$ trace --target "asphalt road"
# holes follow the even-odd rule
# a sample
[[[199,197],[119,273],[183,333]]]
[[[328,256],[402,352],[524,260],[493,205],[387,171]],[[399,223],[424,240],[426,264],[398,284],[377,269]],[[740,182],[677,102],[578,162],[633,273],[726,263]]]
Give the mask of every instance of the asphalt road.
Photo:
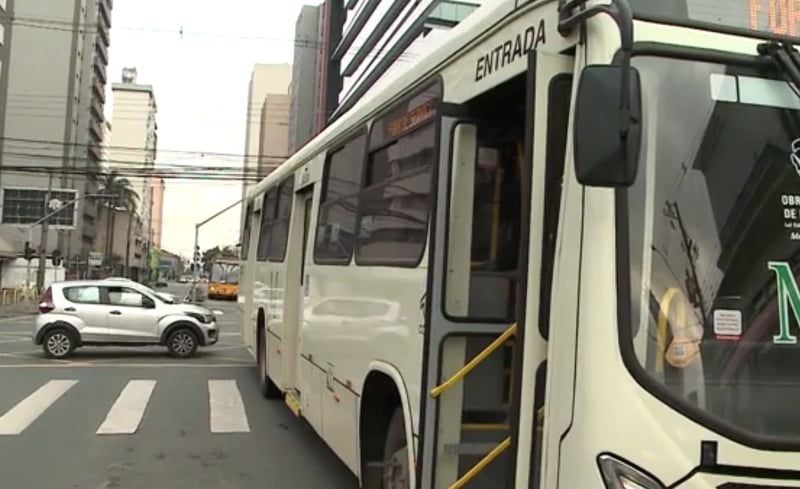
[[[207,301],[205,306],[223,311],[220,342],[185,362],[168,358],[162,348],[99,348],[80,350],[68,361],[48,361],[30,339],[32,316],[0,319],[0,487],[12,489],[184,489],[252,489],[355,489],[358,483],[304,422],[293,417],[283,403],[261,398],[252,359],[239,338],[239,319],[236,303]],[[179,294],[184,287],[173,283],[166,291]]]

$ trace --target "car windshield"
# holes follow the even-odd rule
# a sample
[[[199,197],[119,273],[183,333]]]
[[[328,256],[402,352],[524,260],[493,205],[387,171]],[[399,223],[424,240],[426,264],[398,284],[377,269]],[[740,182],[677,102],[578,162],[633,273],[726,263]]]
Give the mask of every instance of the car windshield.
[[[163,303],[168,303],[165,299],[159,295],[159,293],[152,289],[144,285],[137,282],[130,281],[128,285],[132,288],[140,291],[147,292],[151,297],[155,297],[159,301]]]
[[[800,334],[800,290],[797,283],[800,263],[800,99],[778,73],[712,63],[652,57],[633,58],[642,76],[645,144],[636,183],[627,192],[628,239],[629,259],[621,261],[631,276],[631,321],[621,320],[634,344],[625,346],[656,388],[678,400],[681,408],[705,413],[722,430],[800,441],[800,348],[796,339]]]
[[[211,282],[227,284],[237,284],[239,277],[239,264],[220,263],[216,263],[212,266],[210,278]]]

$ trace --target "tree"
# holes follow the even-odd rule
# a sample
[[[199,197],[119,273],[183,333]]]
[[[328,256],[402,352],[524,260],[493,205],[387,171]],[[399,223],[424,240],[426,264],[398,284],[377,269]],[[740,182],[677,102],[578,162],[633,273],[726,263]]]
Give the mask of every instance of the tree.
[[[216,246],[202,252],[203,269],[206,273],[210,273],[213,262],[218,259],[239,259],[235,247],[229,246],[222,247]]]
[[[130,218],[128,222],[126,251],[124,259],[125,265],[125,274],[128,274],[132,224],[137,215],[136,210],[138,205],[139,197],[138,193],[134,190],[131,182],[128,178],[122,177],[115,168],[101,176],[100,185],[103,194],[112,196],[106,202],[106,207],[108,210],[107,237],[105,257],[112,257],[114,238],[116,211],[129,212]]]

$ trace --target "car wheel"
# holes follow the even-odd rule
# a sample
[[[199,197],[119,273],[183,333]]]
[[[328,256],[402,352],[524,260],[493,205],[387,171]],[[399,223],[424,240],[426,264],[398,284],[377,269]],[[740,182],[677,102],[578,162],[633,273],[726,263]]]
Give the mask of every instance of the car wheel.
[[[45,333],[42,344],[43,350],[46,356],[53,359],[65,359],[72,355],[76,347],[76,340],[71,332],[64,328],[54,328]]]
[[[175,357],[180,358],[188,358],[194,355],[198,347],[198,339],[196,334],[191,329],[182,327],[177,329],[170,333],[167,342],[167,347],[170,354]]]

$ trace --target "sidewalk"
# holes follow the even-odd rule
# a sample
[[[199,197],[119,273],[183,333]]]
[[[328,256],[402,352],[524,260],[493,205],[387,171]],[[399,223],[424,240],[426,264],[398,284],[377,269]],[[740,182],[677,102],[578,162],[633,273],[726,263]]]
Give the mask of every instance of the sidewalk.
[[[37,313],[37,306],[36,302],[22,302],[18,303],[5,305],[0,305],[0,319],[16,317],[26,315],[32,315]]]

